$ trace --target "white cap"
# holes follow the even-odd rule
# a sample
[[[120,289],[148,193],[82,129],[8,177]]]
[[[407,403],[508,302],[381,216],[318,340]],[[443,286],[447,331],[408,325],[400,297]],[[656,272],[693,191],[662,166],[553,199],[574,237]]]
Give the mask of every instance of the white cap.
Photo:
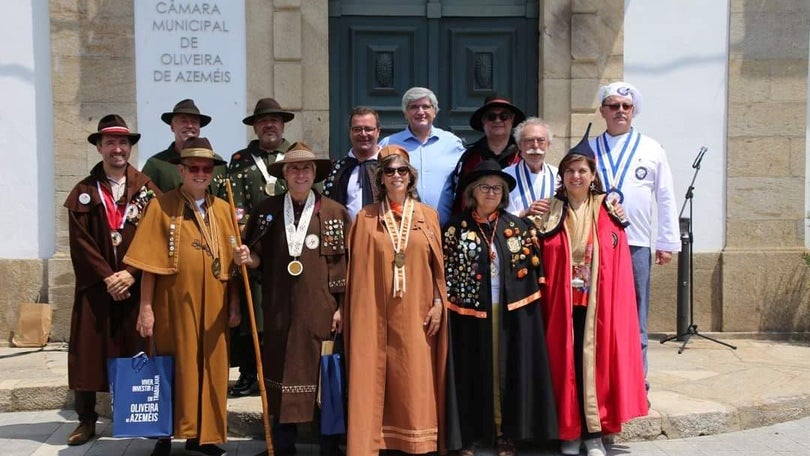
[[[599,92],[600,103],[604,102],[605,99],[611,96],[616,96],[630,98],[633,104],[633,118],[640,114],[641,110],[642,98],[641,93],[632,85],[623,81],[619,81],[600,87]]]

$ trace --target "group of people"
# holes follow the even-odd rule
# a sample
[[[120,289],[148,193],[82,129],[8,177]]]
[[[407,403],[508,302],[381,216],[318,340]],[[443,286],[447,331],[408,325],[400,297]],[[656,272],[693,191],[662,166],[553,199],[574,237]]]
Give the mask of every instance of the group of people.
[[[456,135],[432,125],[440,106],[432,90],[414,86],[403,95],[402,110],[408,127],[381,140],[379,113],[368,107],[356,107],[350,114],[350,152],[338,161],[321,158],[304,142],[291,143],[284,138],[284,124],[295,117],[272,98],[261,99],[243,123],[252,127],[257,137],[225,163],[199,131],[212,120],[187,99],[162,116],[176,137],[170,147],[147,161],[141,173],[128,163],[131,147],[140,139],[119,115],[105,116],[89,139],[103,159],[68,196],[70,242],[76,280],[69,358],[69,385],[75,393],[79,424],[67,442],[82,445],[95,435],[95,393],[107,390],[106,360],[148,350],[176,357],[173,438],[186,439],[185,450],[208,455],[225,455],[227,397],[253,394],[261,381],[268,392],[275,455],[294,454],[299,423],[318,422],[319,361],[324,343],[336,340],[346,360],[347,410],[346,455],[446,453],[474,456],[480,447],[495,447],[498,456],[516,455],[520,443],[560,440],[563,454],[605,455],[601,435],[619,432],[623,422],[646,414],[646,310],[648,306],[652,207],[659,207],[655,262],[664,265],[678,246],[671,176],[662,147],[630,126],[642,100],[634,86],[621,82],[600,88],[601,112],[608,129],[593,141],[586,136],[554,167],[544,161],[553,136],[546,122],[526,115],[506,98],[493,95],[471,116],[470,125],[485,135],[467,148]],[[257,318],[264,378],[259,379],[250,330],[245,324],[249,292]],[[340,434],[320,436],[321,455],[342,455]],[[170,455],[171,439],[157,439],[152,455]],[[239,365],[240,379],[228,389],[228,366]],[[249,286],[239,284],[238,267],[248,268]],[[233,195],[233,207],[222,198]]]

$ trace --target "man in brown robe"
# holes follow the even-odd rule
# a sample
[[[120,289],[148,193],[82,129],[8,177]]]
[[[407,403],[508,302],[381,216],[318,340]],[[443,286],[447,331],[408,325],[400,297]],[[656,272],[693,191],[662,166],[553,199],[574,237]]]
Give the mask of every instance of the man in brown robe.
[[[340,204],[312,190],[313,184],[326,178],[331,166],[329,159],[317,159],[306,144],[296,142],[283,159],[270,165],[269,172],[276,177],[285,179],[289,189],[285,194],[273,196],[261,202],[251,214],[246,229],[246,242],[252,251],[242,247],[235,258],[237,263],[245,261],[250,268],[261,268],[264,312],[264,338],[263,357],[264,375],[269,395],[269,407],[274,417],[273,430],[274,454],[279,455],[295,454],[296,424],[314,421],[319,375],[319,364],[322,342],[333,340],[333,334],[341,332],[341,310],[346,279],[347,258],[346,239],[351,221],[347,210]],[[321,456],[338,456],[343,453],[338,450],[339,435],[321,436]]]
[[[182,181],[181,186],[153,200],[147,209],[138,231],[124,260],[128,264],[144,271],[137,327],[142,337],[154,336],[157,355],[173,355],[175,360],[174,409],[174,437],[187,439],[184,449],[208,455],[222,455],[225,451],[214,445],[225,442],[227,437],[228,342],[229,328],[238,325],[240,319],[238,297],[235,289],[228,290],[233,251],[231,245],[235,233],[228,203],[206,192],[216,165],[223,162],[215,157],[207,138],[193,138],[186,141],[177,161]],[[152,454],[158,456],[170,455],[171,440],[159,439]]]
[[[128,163],[131,147],[139,141],[140,134],[130,132],[124,119],[112,113],[99,120],[98,131],[88,136],[88,141],[95,146],[103,160],[92,168],[91,174],[76,185],[63,204],[68,210],[69,244],[76,281],[72,314],[68,360],[69,388],[74,390],[75,406],[80,425],[67,439],[68,445],[82,445],[95,435],[96,411],[96,392],[109,390],[106,363],[108,358],[132,356],[147,346],[135,329],[139,297],[138,270],[123,264],[122,259],[132,241],[143,207],[159,191],[146,176]]]

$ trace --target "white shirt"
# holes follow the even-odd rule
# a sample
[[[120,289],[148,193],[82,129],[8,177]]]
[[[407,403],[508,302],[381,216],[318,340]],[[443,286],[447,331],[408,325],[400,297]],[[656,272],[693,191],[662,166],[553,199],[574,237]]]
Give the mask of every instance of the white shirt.
[[[539,173],[533,173],[522,158],[519,162],[504,169],[505,172],[515,178],[517,184],[514,190],[509,194],[509,205],[506,211],[520,217],[520,212],[527,210],[533,201],[553,197],[558,184],[558,169],[544,161],[542,169]],[[529,183],[523,178],[528,175]]]
[[[656,250],[675,252],[680,250],[681,245],[676,202],[674,192],[672,175],[663,147],[653,139],[634,131],[614,137],[606,133],[590,140],[591,147],[596,154],[597,171],[604,186],[618,185],[618,182],[607,182],[603,169],[611,166],[606,158],[608,152],[603,144],[604,137],[612,158],[616,159],[623,149],[629,137],[633,134],[625,153],[630,153],[638,136],[638,144],[627,167],[627,171],[619,189],[624,197],[622,205],[630,224],[626,229],[628,242],[631,246],[652,247]],[[657,232],[655,242],[652,241],[653,215],[657,206]]]
[[[363,195],[359,173],[363,166],[356,166],[351,172],[347,185],[346,194],[346,207],[352,220],[354,220],[358,211],[362,209],[363,203],[362,199]],[[378,159],[379,146],[377,152],[367,159]],[[357,158],[351,149],[347,155],[353,158]],[[373,179],[371,184],[373,185]]]

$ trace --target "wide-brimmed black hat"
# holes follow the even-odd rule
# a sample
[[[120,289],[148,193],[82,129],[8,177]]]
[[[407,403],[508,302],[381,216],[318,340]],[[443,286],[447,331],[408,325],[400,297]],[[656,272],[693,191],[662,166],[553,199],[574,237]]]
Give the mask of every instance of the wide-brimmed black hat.
[[[514,116],[512,125],[515,126],[524,121],[526,117],[524,113],[506,98],[495,94],[485,97],[483,106],[476,110],[471,117],[469,124],[475,130],[483,132],[483,124],[482,119],[484,114],[490,109],[496,107],[500,107],[508,109],[512,111]]]
[[[283,159],[270,164],[268,171],[270,174],[278,178],[283,178],[283,168],[285,164],[305,162],[314,162],[315,166],[315,175],[314,182],[319,182],[325,179],[331,171],[332,163],[330,159],[322,159],[316,158],[314,153],[310,147],[305,143],[301,142],[296,142],[291,147],[284,155]]]
[[[589,143],[589,133],[592,125],[590,122],[587,127],[586,131],[582,139],[575,146],[570,149],[566,155],[575,154],[583,155],[587,158],[594,159],[595,161],[595,154]]]
[[[280,116],[285,123],[290,121],[294,118],[294,114],[291,112],[283,110],[278,102],[272,98],[261,98],[256,105],[253,114],[243,119],[243,123],[247,125],[253,125],[258,117],[270,114],[274,114]]]
[[[488,159],[481,162],[469,173],[463,176],[461,188],[465,189],[472,183],[478,179],[485,176],[496,176],[502,178],[507,183],[510,193],[516,186],[516,181],[512,176],[502,170],[499,164],[494,160]]]
[[[98,131],[89,135],[87,139],[91,144],[96,145],[102,135],[107,135],[128,136],[131,146],[137,143],[141,136],[139,133],[131,132],[128,127],[124,119],[120,116],[116,114],[108,114],[100,119],[98,125]]]
[[[178,157],[174,157],[168,160],[170,163],[179,164],[183,159],[192,158],[198,158],[211,159],[214,165],[222,165],[228,163],[215,154],[211,145],[208,139],[203,137],[197,138],[193,137],[187,139],[183,144],[182,148]]]
[[[177,114],[185,114],[198,116],[200,120],[200,127],[204,127],[210,123],[212,119],[210,116],[202,114],[192,99],[184,99],[177,103],[174,107],[173,111],[163,113],[160,118],[167,124],[171,125],[172,118]]]

